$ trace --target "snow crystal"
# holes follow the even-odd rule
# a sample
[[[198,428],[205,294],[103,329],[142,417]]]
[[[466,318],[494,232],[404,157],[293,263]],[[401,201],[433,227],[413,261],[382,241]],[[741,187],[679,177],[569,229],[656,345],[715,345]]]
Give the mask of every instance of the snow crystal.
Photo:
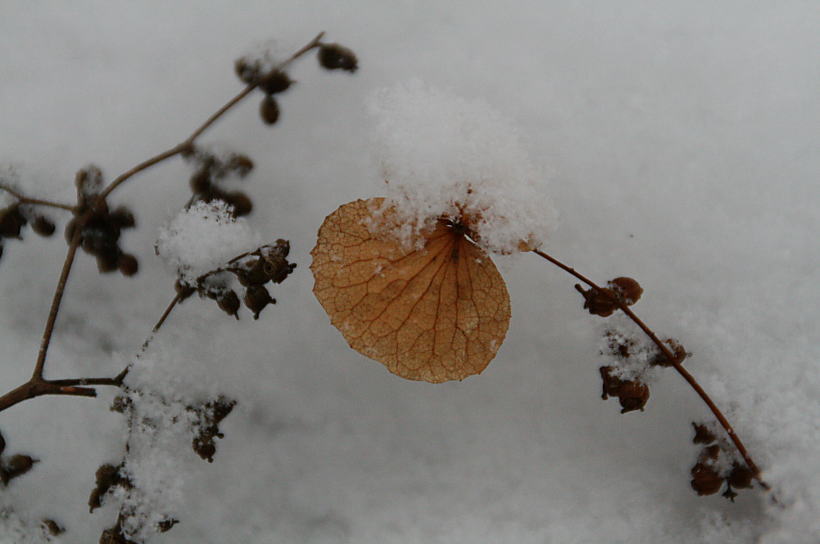
[[[231,207],[224,202],[216,200],[209,203],[197,202],[187,209],[180,212],[167,227],[161,229],[156,245],[157,252],[169,265],[173,267],[185,282],[194,283],[198,277],[225,264],[229,260],[244,252],[252,250],[261,245],[261,238],[254,232],[243,218],[234,218],[231,214]]]
[[[550,199],[544,175],[531,162],[513,125],[487,104],[478,100],[467,100],[414,80],[408,83],[378,91],[369,101],[369,111],[374,119],[377,155],[387,187],[388,199],[397,205],[400,219],[411,227],[398,235],[405,240],[441,217],[464,218],[482,246],[499,254],[519,251],[522,240],[530,247],[539,247],[554,228],[557,216]]]

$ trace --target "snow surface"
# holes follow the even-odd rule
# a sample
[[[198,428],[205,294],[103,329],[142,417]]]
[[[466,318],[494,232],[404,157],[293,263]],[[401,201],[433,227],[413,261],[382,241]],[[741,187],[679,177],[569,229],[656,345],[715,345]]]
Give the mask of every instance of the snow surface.
[[[257,320],[229,318],[211,301],[193,297],[174,311],[132,378],[178,391],[179,403],[224,394],[240,402],[222,425],[214,463],[202,462],[191,449],[177,451],[155,478],[179,466],[168,503],[182,522],[152,542],[284,542],[747,543],[816,543],[820,534],[820,361],[818,280],[820,75],[816,64],[818,11],[813,1],[522,2],[492,5],[469,2],[339,2],[250,0],[236,4],[192,2],[4,2],[1,16],[0,165],[14,164],[21,190],[67,202],[74,197],[73,172],[92,162],[111,177],[178,142],[239,89],[232,62],[253,44],[273,38],[293,51],[320,31],[357,52],[361,69],[354,75],[323,72],[310,57],[291,69],[296,85],[279,98],[283,116],[273,129],[258,121],[258,95],[250,98],[202,139],[250,154],[257,166],[243,186],[256,205],[247,223],[267,241],[288,238],[297,270],[271,293],[279,300]],[[717,496],[699,499],[689,488],[689,469],[696,459],[690,422],[707,418],[707,410],[676,375],[660,373],[645,411],[621,415],[616,401],[600,401],[600,319],[584,314],[572,279],[531,254],[496,259],[510,289],[513,314],[509,336],[484,374],[461,382],[434,385],[404,381],[349,349],[312,296],[308,256],[322,219],[344,202],[386,194],[368,106],[375,92],[417,78],[473,104],[484,102],[507,119],[536,170],[548,172],[550,198],[563,219],[541,247],[599,281],[629,274],[646,289],[635,310],[663,336],[676,337],[692,355],[685,363],[726,412],[775,490],[779,506],[757,492],[742,492],[734,505]],[[141,258],[138,276],[98,275],[94,261],[82,253],[75,264],[47,362],[48,377],[113,376],[134,356],[173,293],[174,274],[153,253],[157,234],[188,201],[189,166],[178,159],[136,176],[113,195],[111,205],[127,204],[135,211],[139,227],[123,234],[123,249]],[[44,396],[0,413],[8,453],[30,453],[42,461],[0,493],[0,542],[42,541],[39,519],[53,518],[68,528],[61,542],[93,543],[117,515],[113,501],[89,515],[87,501],[98,465],[121,461],[127,436],[123,415],[106,410],[115,393],[105,390],[97,400]],[[26,232],[26,242],[7,241],[0,266],[0,380],[8,390],[29,378],[65,249],[61,234],[45,240]],[[184,445],[189,436],[179,428],[167,440]]]

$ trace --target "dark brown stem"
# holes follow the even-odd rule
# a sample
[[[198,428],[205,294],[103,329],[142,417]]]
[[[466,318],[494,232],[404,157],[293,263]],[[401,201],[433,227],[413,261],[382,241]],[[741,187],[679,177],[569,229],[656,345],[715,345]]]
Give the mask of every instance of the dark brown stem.
[[[748,467],[752,472],[755,478],[764,489],[770,489],[769,485],[761,479],[761,473],[757,465],[752,459],[743,443],[725,416],[697,381],[682,365],[680,360],[658,336],[618,297],[614,297],[613,301],[623,313],[629,317],[651,340],[675,369],[690,385],[705,403],[727,433]],[[559,261],[548,254],[536,249],[533,252],[575,277],[593,289],[598,292],[605,293],[603,289],[592,281],[578,272],[573,268]]]
[[[23,204],[38,205],[62,209],[69,211],[75,211],[75,207],[70,205],[55,202],[46,200],[27,197],[10,187],[4,184],[0,184],[0,189],[7,192],[17,199],[19,203]]]
[[[170,314],[176,306],[182,299],[182,298],[178,293],[168,305],[159,319],[152,329],[152,334],[158,332]]]

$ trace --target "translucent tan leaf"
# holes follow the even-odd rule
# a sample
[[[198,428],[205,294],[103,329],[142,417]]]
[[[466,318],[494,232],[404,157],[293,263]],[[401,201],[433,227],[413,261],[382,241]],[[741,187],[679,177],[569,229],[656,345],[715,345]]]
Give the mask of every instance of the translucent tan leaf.
[[[421,243],[414,245],[401,244],[390,232],[393,215],[390,209],[381,214],[382,199],[357,200],[342,206],[326,218],[320,229],[311,267],[315,280],[314,293],[335,325],[353,349],[384,364],[390,371],[404,378],[438,383],[450,380],[460,380],[483,371],[495,355],[505,336],[510,320],[509,296],[503,279],[487,254],[457,230],[442,223],[422,235]]]

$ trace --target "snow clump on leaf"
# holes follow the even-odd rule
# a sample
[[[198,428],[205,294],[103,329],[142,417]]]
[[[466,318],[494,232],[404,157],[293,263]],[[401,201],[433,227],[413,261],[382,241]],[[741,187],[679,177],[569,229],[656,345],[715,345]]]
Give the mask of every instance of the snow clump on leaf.
[[[429,228],[440,218],[450,218],[466,223],[479,246],[496,253],[510,253],[539,247],[554,228],[558,216],[549,198],[543,173],[531,162],[513,125],[484,102],[464,99],[415,80],[376,92],[367,105],[375,125],[375,144],[382,175],[387,184],[387,198],[401,216],[399,223],[406,226],[400,234],[405,243],[409,243],[419,231]]]

